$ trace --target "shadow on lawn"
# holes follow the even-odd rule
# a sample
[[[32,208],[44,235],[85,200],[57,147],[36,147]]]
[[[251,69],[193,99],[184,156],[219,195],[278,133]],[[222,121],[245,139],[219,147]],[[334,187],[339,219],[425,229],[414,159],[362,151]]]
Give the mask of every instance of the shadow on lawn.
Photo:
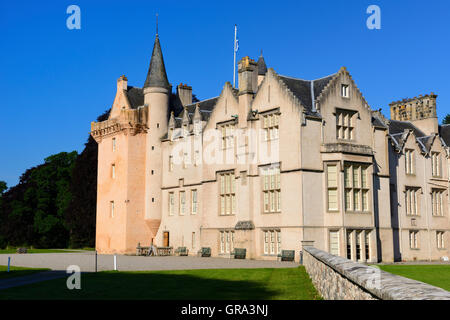
[[[81,274],[81,290],[68,290],[66,286],[66,278],[43,282],[35,284],[3,290],[0,291],[0,299],[147,299],[158,300],[185,299],[194,300],[199,299],[203,300],[238,299],[273,299],[280,295],[280,292],[274,289],[270,289],[265,285],[263,280],[248,281],[239,279],[231,280],[194,276],[196,275],[153,273],[135,273],[104,272],[100,273]]]

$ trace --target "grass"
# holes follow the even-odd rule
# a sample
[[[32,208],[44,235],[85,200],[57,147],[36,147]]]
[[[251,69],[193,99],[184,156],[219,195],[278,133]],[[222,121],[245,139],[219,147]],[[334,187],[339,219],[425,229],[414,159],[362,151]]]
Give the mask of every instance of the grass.
[[[379,265],[378,267],[383,270],[397,275],[427,283],[444,289],[450,291],[450,265]]]
[[[229,269],[166,271],[140,272],[126,272],[108,271],[81,275],[81,290],[68,290],[66,286],[66,278],[52,280],[20,287],[6,289],[0,291],[0,299],[140,299],[173,300],[196,299],[205,300],[244,300],[248,299],[267,300],[314,300],[320,298],[304,268],[304,267],[297,268],[267,269]]]
[[[36,269],[21,267],[11,266],[10,268],[10,272],[7,272],[7,266],[0,266],[0,280],[23,276],[38,272],[46,271],[50,269]]]
[[[59,253],[78,252],[73,250],[68,249],[28,249],[27,253]],[[17,253],[17,248],[9,248],[5,249],[0,249],[0,254],[13,254]]]

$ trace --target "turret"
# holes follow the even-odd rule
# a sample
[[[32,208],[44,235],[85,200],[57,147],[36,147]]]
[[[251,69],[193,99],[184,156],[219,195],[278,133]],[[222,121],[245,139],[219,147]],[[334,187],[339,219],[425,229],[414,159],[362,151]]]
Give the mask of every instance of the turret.
[[[259,86],[263,80],[267,72],[267,67],[261,50],[261,54],[257,62],[258,72],[257,82]]]
[[[167,132],[168,123],[169,99],[171,92],[171,87],[168,80],[158,34],[156,34],[154,46],[146,80],[143,88],[144,96],[144,104],[148,106],[148,127],[146,155],[145,184],[146,193],[145,198],[145,221],[152,234],[152,240],[155,239],[158,246],[162,244],[158,232],[161,220],[162,200],[162,194],[161,190],[162,180],[162,162],[161,139]]]

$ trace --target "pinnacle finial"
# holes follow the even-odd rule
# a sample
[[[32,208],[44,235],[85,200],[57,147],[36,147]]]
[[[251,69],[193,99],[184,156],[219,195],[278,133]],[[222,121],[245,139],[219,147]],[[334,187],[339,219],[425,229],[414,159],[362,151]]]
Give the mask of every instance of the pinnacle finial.
[[[156,36],[158,36],[158,13],[156,13]]]

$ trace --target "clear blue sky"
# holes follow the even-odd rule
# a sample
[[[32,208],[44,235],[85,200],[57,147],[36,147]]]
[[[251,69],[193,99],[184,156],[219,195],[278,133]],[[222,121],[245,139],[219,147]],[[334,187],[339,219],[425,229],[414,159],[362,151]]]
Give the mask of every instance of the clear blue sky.
[[[130,85],[142,87],[146,76],[155,34],[155,12],[159,13],[159,32],[169,80],[174,86],[181,82],[191,85],[195,94],[202,99],[219,95],[225,81],[232,81],[234,23],[238,24],[239,49],[238,58],[248,55],[257,59],[262,48],[268,66],[281,74],[308,79],[320,77],[336,72],[342,65],[347,67],[373,110],[381,107],[388,116],[388,103],[394,100],[434,92],[438,94],[438,113],[440,120],[450,111],[450,0],[344,1],[201,1],[75,1],[1,1],[0,6],[0,70],[1,104],[0,127],[0,180],[5,180],[11,186],[16,184],[20,175],[28,168],[42,163],[45,157],[63,151],[82,150],[90,129],[90,122],[112,105],[116,88],[116,79],[123,74],[127,75]],[[380,5],[382,15],[382,30],[369,30],[366,26],[366,8],[372,4]],[[68,30],[66,26],[66,9],[71,3],[81,7],[81,30]]]

